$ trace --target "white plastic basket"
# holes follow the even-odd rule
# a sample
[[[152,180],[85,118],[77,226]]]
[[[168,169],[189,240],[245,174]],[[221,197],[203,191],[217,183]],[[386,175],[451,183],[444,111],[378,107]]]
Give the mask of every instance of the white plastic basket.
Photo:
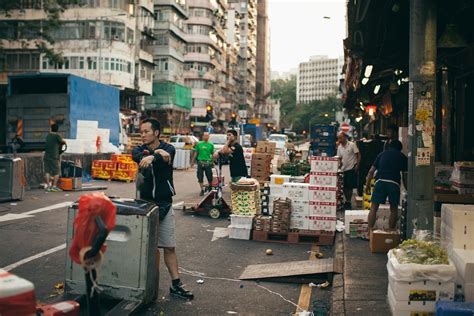
[[[233,227],[240,228],[251,229],[253,225],[253,222],[254,216],[232,214],[231,216],[230,214],[231,220],[231,226]]]
[[[231,239],[250,240],[252,228],[245,228],[233,227],[231,224],[229,227],[228,225],[229,233],[229,238]]]

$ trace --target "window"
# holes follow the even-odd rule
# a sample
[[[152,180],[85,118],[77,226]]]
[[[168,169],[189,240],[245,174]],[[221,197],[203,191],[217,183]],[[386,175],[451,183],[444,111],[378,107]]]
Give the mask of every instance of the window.
[[[87,57],[88,67],[88,69],[93,70],[97,69],[97,57]]]
[[[79,69],[84,69],[84,57],[79,57]]]
[[[156,66],[155,70],[158,72],[163,72],[168,70],[168,58],[160,58],[155,61]]]
[[[113,71],[116,70],[116,61],[115,63],[116,59],[115,58],[111,58],[110,69],[111,70]]]
[[[127,28],[127,43],[132,44],[134,43],[134,32],[131,28]]]
[[[104,68],[105,70],[109,70],[110,66],[110,60],[107,56],[104,60]]]
[[[10,51],[6,51],[0,59],[0,69],[17,70],[39,70],[39,53],[20,52]]]

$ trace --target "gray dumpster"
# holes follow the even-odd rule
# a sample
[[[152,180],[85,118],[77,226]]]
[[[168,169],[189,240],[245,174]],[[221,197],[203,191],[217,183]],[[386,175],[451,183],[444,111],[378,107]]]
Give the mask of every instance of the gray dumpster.
[[[140,301],[145,304],[153,301],[157,297],[158,279],[156,264],[156,253],[158,241],[158,234],[157,230],[159,218],[158,206],[141,200],[125,199],[111,199],[117,208],[116,227],[109,234],[106,241],[107,249],[102,264],[98,271],[98,283],[104,290],[101,294],[115,299],[136,301]],[[66,267],[65,294],[86,294],[84,271],[82,267],[71,260],[67,254]],[[74,220],[78,211],[78,204],[76,203],[69,208],[68,213],[67,252],[68,254],[74,234]]]

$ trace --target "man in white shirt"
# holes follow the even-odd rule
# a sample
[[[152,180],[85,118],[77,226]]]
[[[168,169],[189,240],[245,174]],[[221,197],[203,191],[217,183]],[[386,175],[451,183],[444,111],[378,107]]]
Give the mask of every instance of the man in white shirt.
[[[351,209],[351,202],[353,189],[357,187],[356,173],[358,170],[361,156],[356,144],[348,140],[348,137],[345,133],[341,132],[338,135],[339,145],[337,151],[337,156],[340,156],[342,159],[342,169],[344,176],[344,185],[345,207],[347,209]]]

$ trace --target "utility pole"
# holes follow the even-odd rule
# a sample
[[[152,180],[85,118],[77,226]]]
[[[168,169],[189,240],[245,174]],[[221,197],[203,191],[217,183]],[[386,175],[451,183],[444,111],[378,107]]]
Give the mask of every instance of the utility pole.
[[[410,238],[414,228],[433,230],[434,202],[434,160],[435,148],[434,135],[435,131],[434,112],[436,97],[436,64],[437,48],[436,27],[437,23],[436,12],[436,0],[410,0],[410,11],[409,18],[410,22],[409,49],[409,97],[408,114],[409,120],[408,133],[409,137],[408,170],[408,203],[407,226],[407,237]]]

